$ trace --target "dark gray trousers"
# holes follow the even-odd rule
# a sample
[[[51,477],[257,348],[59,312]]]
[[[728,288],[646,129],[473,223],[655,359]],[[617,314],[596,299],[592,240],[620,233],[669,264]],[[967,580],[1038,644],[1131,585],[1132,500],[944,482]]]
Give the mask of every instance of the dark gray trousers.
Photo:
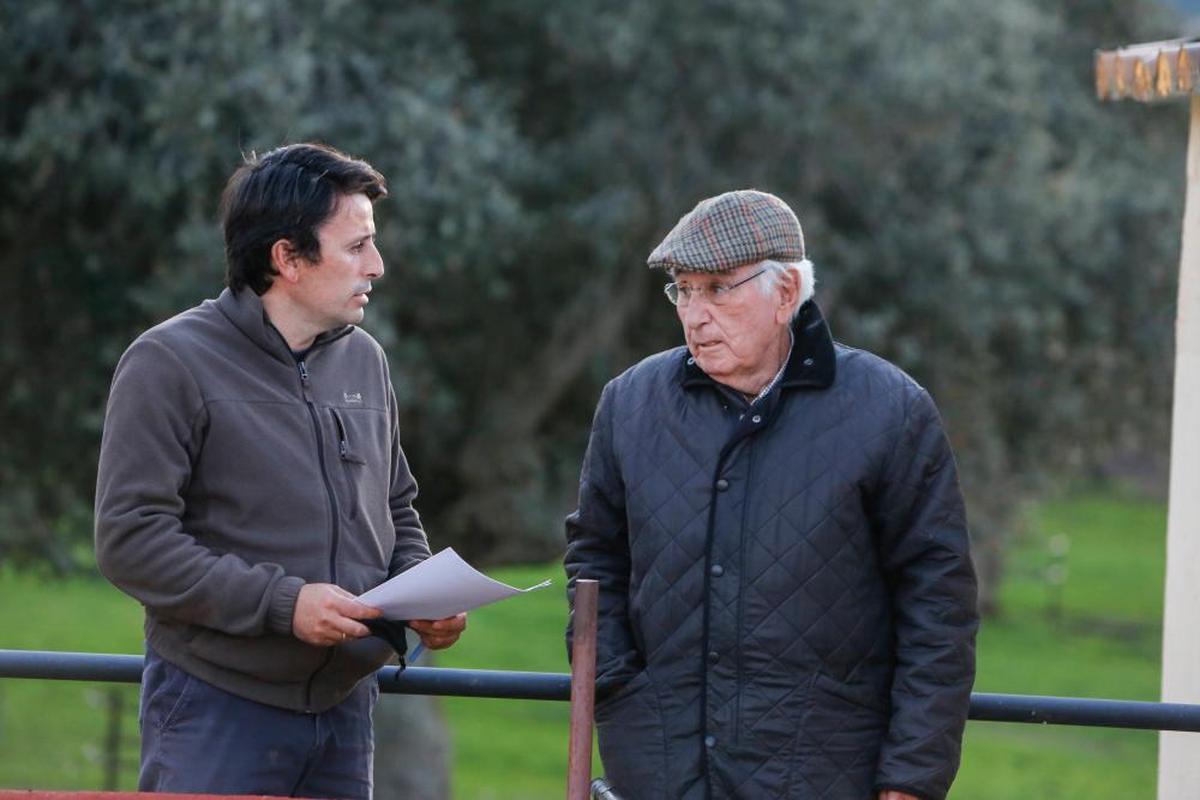
[[[181,670],[147,647],[141,690],[140,724],[142,733],[141,768],[139,786],[140,791],[262,795],[370,800],[372,792],[373,748],[372,710],[379,694],[375,678],[364,679],[348,698],[326,712],[311,714],[277,708],[232,695]]]

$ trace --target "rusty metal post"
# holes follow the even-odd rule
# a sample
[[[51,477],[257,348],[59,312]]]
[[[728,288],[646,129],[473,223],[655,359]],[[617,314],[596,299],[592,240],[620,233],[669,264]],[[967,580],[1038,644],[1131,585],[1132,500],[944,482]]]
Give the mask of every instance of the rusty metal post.
[[[597,637],[598,581],[579,578],[575,583],[573,631],[571,697],[567,800],[588,800],[591,774],[592,736]]]

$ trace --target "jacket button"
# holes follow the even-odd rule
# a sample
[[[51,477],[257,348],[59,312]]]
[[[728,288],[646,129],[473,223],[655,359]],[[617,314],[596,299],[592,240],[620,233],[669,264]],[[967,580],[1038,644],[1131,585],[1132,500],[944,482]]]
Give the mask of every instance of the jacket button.
[[[803,365],[806,366],[812,366],[814,362],[812,358],[805,358],[803,361]]]
[[[722,566],[718,564],[713,564],[710,569],[710,574],[715,577],[720,577],[724,574],[724,570]]]
[[[729,485],[728,480],[722,478],[717,480],[715,485],[718,491],[724,491],[728,489]]]
[[[709,662],[714,664],[719,661],[720,655],[717,651],[710,651],[707,656]]]
[[[704,739],[704,743],[706,747],[710,749],[716,746],[717,741],[715,736],[711,735],[706,735]]]
[[[761,415],[756,415],[755,414],[752,418],[752,423],[756,424],[760,423],[762,419]]]

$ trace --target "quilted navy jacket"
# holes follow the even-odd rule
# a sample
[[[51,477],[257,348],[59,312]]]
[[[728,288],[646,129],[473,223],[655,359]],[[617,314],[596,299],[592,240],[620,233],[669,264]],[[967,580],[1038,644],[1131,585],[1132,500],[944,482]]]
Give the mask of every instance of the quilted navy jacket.
[[[873,798],[881,788],[901,789],[922,798],[944,798],[956,771],[974,671],[976,588],[955,464],[935,407],[927,392],[897,368],[870,354],[834,343],[817,306],[809,301],[796,319],[794,347],[782,379],[769,395],[753,405],[705,375],[681,347],[647,358],[607,384],[600,400],[582,473],[578,508],[567,520],[569,593],[578,577],[601,581],[596,725],[606,774],[621,798]]]

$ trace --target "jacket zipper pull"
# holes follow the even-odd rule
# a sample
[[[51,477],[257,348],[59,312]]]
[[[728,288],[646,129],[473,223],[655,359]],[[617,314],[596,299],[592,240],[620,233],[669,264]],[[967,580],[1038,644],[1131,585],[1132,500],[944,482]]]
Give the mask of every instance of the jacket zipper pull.
[[[340,416],[335,409],[330,408],[330,412],[334,419],[337,429],[339,444],[339,454],[343,460],[347,460],[349,452],[348,438],[346,433],[345,428]]]
[[[306,365],[304,361],[298,361],[297,366],[302,383],[307,386],[309,382],[309,374]]]

